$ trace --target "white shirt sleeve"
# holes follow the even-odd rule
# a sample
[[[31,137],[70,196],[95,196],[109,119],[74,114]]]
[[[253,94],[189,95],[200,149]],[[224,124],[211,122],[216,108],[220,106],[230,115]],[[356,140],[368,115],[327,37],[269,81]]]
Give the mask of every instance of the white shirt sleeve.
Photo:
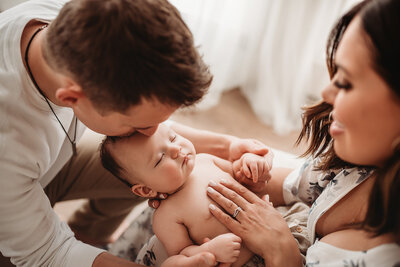
[[[77,241],[66,223],[60,221],[57,215],[52,208],[43,188],[54,176],[72,153],[71,146],[60,126],[48,109],[47,105],[33,86],[21,61],[20,46],[20,39],[24,26],[32,19],[41,19],[49,21],[55,17],[65,1],[48,0],[27,2],[13,8],[0,13],[0,52],[3,56],[0,62],[0,250],[3,255],[11,258],[12,263],[18,266],[54,266],[87,267],[91,266],[96,256],[104,251]],[[56,111],[67,129],[72,119],[72,111],[58,107]],[[47,173],[49,180],[45,179]]]
[[[103,251],[77,241],[66,223],[60,221],[57,215],[52,208],[46,195],[37,179],[33,179],[26,176],[22,173],[22,170],[29,171],[29,168],[23,169],[19,166],[15,164],[5,164],[3,160],[0,169],[1,176],[0,183],[0,249],[4,256],[11,257],[12,262],[18,266],[91,266],[96,256]],[[24,165],[21,161],[20,165]]]

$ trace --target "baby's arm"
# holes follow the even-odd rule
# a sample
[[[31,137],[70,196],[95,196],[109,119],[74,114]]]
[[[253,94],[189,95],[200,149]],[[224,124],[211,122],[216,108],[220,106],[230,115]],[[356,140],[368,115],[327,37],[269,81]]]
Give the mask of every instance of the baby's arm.
[[[160,207],[155,211],[153,218],[153,230],[155,234],[164,246],[167,252],[168,256],[177,255],[181,252],[184,248],[193,244],[188,234],[186,227],[179,219],[174,209],[172,209],[172,205],[168,205],[168,203],[164,201]]]
[[[222,262],[231,263],[236,261],[240,253],[241,243],[241,238],[231,233],[219,235],[213,239],[206,242],[199,246],[198,245],[194,245],[188,233],[186,226],[178,220],[173,210],[170,210],[168,206],[162,206],[155,211],[153,222],[153,230],[158,238],[164,246],[169,256],[180,254],[187,256],[192,256],[201,252],[210,252],[214,254],[218,262]]]

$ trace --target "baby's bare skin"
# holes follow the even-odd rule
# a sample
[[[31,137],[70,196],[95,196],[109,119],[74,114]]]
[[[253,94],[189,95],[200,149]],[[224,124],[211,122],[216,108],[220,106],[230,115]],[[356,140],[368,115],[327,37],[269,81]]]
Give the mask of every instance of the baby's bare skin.
[[[169,255],[179,254],[182,250],[193,242],[197,245],[202,245],[204,238],[212,238],[225,233],[229,233],[228,229],[220,223],[210,214],[208,206],[212,203],[218,205],[207,197],[206,191],[210,180],[218,181],[222,179],[234,179],[232,176],[232,163],[208,154],[197,154],[195,160],[195,166],[189,178],[181,189],[162,202],[160,206],[155,212],[153,220],[153,228],[157,236],[166,248]],[[242,244],[239,259],[231,266],[241,266],[249,260],[253,254]],[[177,238],[177,236],[184,236],[185,238]],[[180,229],[178,234],[175,229]],[[186,230],[188,233],[181,233]]]

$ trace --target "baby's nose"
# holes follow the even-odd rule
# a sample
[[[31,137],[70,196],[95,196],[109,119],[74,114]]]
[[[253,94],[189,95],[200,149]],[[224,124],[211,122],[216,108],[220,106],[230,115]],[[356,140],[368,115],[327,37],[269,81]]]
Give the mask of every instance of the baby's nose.
[[[172,146],[171,146],[170,150],[171,156],[173,159],[178,158],[181,151],[181,147],[179,146],[174,145]]]

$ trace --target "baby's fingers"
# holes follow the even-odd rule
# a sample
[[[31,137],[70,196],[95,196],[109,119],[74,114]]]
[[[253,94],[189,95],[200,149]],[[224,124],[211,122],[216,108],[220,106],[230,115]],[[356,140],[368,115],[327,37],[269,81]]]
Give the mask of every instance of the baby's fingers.
[[[258,174],[258,169],[257,162],[252,162],[250,165],[251,172],[254,184],[255,183],[257,183],[259,175]]]
[[[242,166],[242,171],[247,178],[251,178],[251,174],[252,175],[250,170],[246,162],[243,159]]]

